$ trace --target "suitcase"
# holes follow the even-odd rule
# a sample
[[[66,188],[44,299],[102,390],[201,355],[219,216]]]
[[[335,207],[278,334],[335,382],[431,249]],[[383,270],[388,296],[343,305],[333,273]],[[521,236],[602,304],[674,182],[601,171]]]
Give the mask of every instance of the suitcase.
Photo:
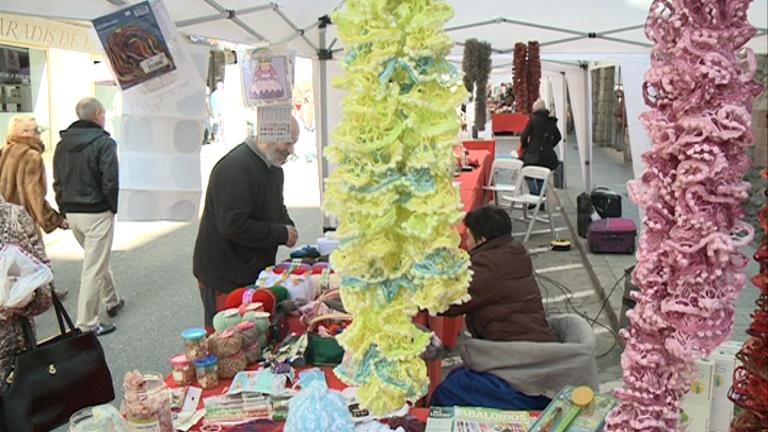
[[[590,195],[594,208],[601,218],[618,218],[622,216],[622,200],[621,195],[605,187],[597,187],[592,190]]]
[[[633,221],[626,218],[608,218],[593,222],[589,227],[587,236],[589,249],[592,253],[603,253],[634,254],[635,248],[637,230]]]
[[[577,200],[577,232],[580,237],[585,238],[587,237],[588,228],[592,222],[592,218],[593,208],[590,194],[585,192],[578,195]]]

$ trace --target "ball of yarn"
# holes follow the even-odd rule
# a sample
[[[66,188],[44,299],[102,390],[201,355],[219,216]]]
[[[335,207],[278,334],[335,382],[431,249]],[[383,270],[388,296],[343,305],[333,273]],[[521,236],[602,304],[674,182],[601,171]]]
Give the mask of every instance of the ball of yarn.
[[[260,334],[265,334],[269,331],[270,323],[270,317],[268,313],[264,312],[247,312],[243,317],[244,320],[250,321],[254,322]]]
[[[263,306],[261,303],[257,302],[256,303],[244,304],[240,305],[239,310],[241,315],[245,315],[245,313],[254,311],[255,312],[263,312],[264,310]]]
[[[254,344],[243,347],[243,353],[246,359],[247,364],[249,365],[253,364],[258,363],[261,358],[261,346],[257,340]]]
[[[243,288],[238,288],[230,292],[227,296],[226,300],[225,305],[227,309],[236,308],[240,307],[243,302],[243,294],[247,288],[241,287]]]
[[[278,302],[275,295],[268,289],[249,289],[242,292],[241,304],[261,303],[265,312],[273,313]]]
[[[239,372],[243,371],[247,366],[247,361],[244,353],[241,351],[229,357],[223,358],[219,358],[217,370],[217,374],[220,379],[232,379]]]
[[[236,326],[240,333],[242,338],[243,344],[245,346],[253,345],[254,343],[258,343],[260,334],[260,330],[259,329],[254,321],[245,320]]]
[[[270,288],[269,289],[274,295],[276,299],[276,303],[279,304],[286,300],[290,299],[290,293],[287,288],[277,285]]]
[[[231,328],[214,334],[208,338],[208,349],[210,353],[214,354],[220,358],[233,356],[242,350],[243,343],[243,339],[240,331],[235,328]]]
[[[236,325],[242,321],[242,317],[240,314],[238,309],[227,309],[218,313],[214,316],[213,323],[214,329],[219,332]]]

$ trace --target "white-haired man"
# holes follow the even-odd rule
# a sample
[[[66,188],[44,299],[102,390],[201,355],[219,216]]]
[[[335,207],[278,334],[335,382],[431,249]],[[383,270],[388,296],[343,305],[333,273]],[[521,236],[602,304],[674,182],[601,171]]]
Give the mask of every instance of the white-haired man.
[[[97,99],[88,97],[78,102],[76,109],[78,120],[60,133],[61,139],[54,152],[54,181],[53,186],[60,211],[65,214],[75,237],[84,250],[78,306],[77,326],[85,331],[93,331],[99,336],[115,331],[114,324],[103,324],[99,322],[100,303],[104,304],[109,317],[115,317],[125,303],[118,295],[111,270],[110,256],[114,230],[114,221],[118,203],[118,162],[115,142],[105,130],[105,110]]]
[[[284,173],[281,167],[292,153],[299,134],[299,124],[292,117],[290,142],[268,142],[252,136],[232,150],[217,163],[210,174],[204,209],[194,249],[193,272],[197,279],[204,308],[205,324],[210,328],[218,305],[222,305],[227,293],[235,289],[254,283],[261,270],[275,263],[276,253],[279,245],[295,246],[299,235],[284,205],[283,194]]]

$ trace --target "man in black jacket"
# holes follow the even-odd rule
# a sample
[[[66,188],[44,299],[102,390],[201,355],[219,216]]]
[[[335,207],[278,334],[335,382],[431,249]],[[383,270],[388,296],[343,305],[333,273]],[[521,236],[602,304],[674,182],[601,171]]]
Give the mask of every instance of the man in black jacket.
[[[281,167],[292,153],[299,134],[299,124],[292,118],[290,142],[266,142],[252,135],[223,157],[214,167],[211,173],[206,194],[205,205],[196,241],[193,260],[193,274],[197,278],[204,309],[205,325],[212,328],[212,321],[217,309],[217,301],[221,304],[228,292],[255,282],[259,273],[266,267],[274,264],[278,245],[295,246],[299,235],[284,205],[283,194],[284,173]]]
[[[77,326],[85,331],[94,331],[98,336],[115,331],[114,324],[100,324],[98,315],[100,303],[104,303],[108,316],[115,317],[124,304],[117,292],[110,265],[110,254],[114,231],[114,220],[118,204],[118,162],[115,142],[105,130],[105,110],[96,98],[86,98],[77,103],[76,112],[79,119],[60,133],[61,139],[56,148],[54,156],[53,186],[60,212],[66,215],[74,235],[84,250],[78,306]]]

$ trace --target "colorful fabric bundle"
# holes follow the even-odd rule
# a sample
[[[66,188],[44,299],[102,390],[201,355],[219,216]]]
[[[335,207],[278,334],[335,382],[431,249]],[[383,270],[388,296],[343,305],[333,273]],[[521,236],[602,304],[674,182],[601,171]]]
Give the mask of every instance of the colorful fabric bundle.
[[[220,379],[232,379],[237,373],[246,369],[247,365],[247,359],[243,352],[241,351],[231,356],[224,358],[218,358],[217,374]]]
[[[243,340],[239,330],[234,327],[223,331],[215,333],[209,337],[207,341],[208,345],[208,352],[217,356],[220,358],[232,356],[241,351],[243,344]]]
[[[302,371],[299,381],[302,388],[301,392],[290,400],[288,417],[284,428],[285,432],[303,432],[307,431],[320,432],[352,432],[355,427],[346,401],[340,393],[328,389],[323,372],[315,369]]]
[[[411,320],[420,308],[434,314],[445,311],[450,304],[466,301],[470,277],[468,255],[458,247],[460,240],[455,227],[460,220],[462,208],[452,177],[454,161],[451,149],[460,126],[456,108],[466,97],[458,72],[445,58],[453,44],[441,27],[452,17],[452,10],[443,0],[348,0],[344,9],[333,16],[347,49],[343,67],[347,74],[334,83],[349,92],[343,103],[343,116],[327,154],[338,167],[328,178],[324,209],[338,217],[340,246],[331,257],[332,266],[342,277],[341,295],[346,310],[354,316],[353,322],[337,339],[349,356],[335,371],[348,384],[358,386],[360,403],[378,415],[401,408],[407,400],[416,401],[427,392],[428,383],[424,361],[419,358],[430,339],[430,334],[416,329]]]
[[[708,355],[730,336],[734,317],[734,302],[743,288],[746,278],[742,272],[749,260],[738,251],[752,239],[753,229],[743,221],[742,202],[748,197],[751,186],[742,180],[751,163],[746,149],[754,144],[750,113],[753,98],[760,93],[760,86],[753,80],[756,64],[753,52],[743,47],[756,32],[746,19],[750,0],[719,1],[715,0],[654,0],[645,28],[646,34],[654,43],[651,56],[652,68],[645,74],[644,97],[653,110],[641,116],[653,143],[653,149],[642,156],[647,168],[640,179],[629,184],[631,198],[645,210],[645,231],[641,239],[633,282],[641,289],[634,297],[638,304],[628,315],[632,326],[621,334],[628,340],[622,359],[624,387],[615,393],[620,404],[607,421],[606,431],[677,431],[679,422],[680,399],[689,389],[695,361]]]

